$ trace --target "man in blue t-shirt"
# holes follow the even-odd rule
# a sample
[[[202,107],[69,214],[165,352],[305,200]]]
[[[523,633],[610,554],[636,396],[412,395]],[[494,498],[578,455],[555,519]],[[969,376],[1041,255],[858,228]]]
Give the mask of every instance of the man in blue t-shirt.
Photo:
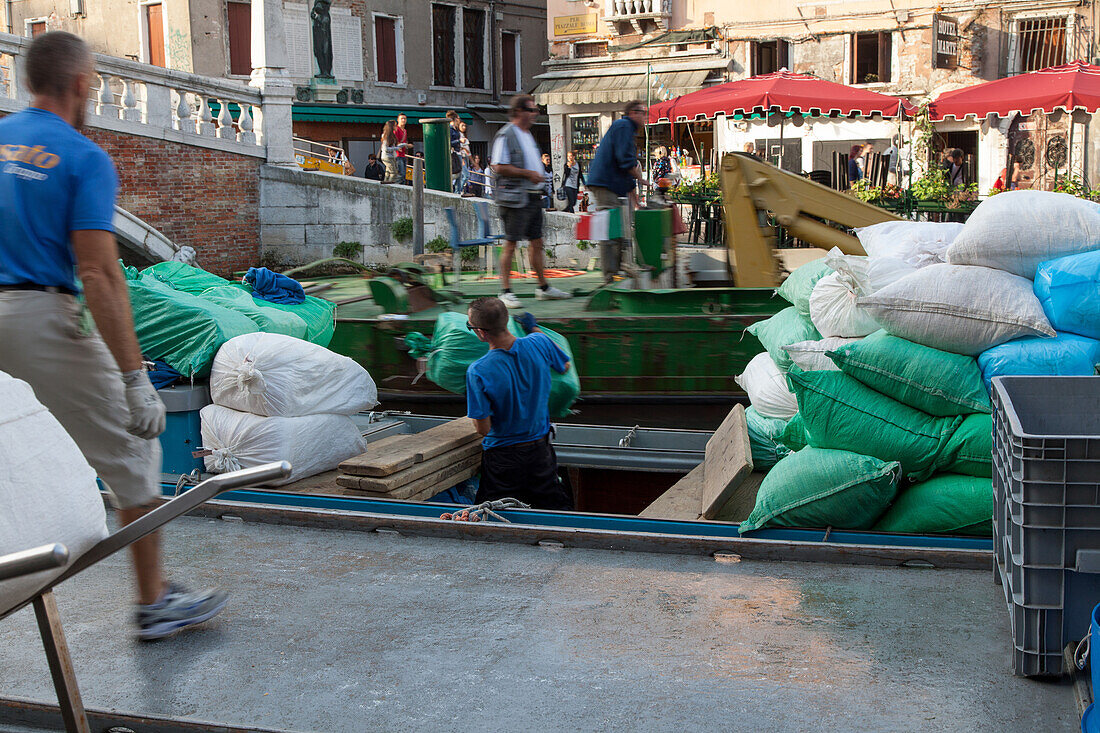
[[[474,422],[479,433],[484,436],[481,476],[476,502],[483,502],[511,496],[539,509],[570,510],[574,507],[572,497],[563,487],[557,474],[556,456],[550,440],[551,428],[548,411],[551,378],[550,369],[563,374],[571,367],[567,357],[537,326],[533,315],[527,313],[517,319],[529,335],[518,339],[508,331],[509,314],[500,298],[483,297],[474,301],[468,309],[468,326],[480,340],[489,344],[489,352],[470,366],[466,376],[468,415]]]
[[[63,32],[48,32],[37,37],[26,52],[24,69],[32,100],[29,108],[0,120],[0,370],[29,383],[37,396],[67,431],[113,496],[121,524],[128,524],[154,508],[159,497],[160,446],[156,438],[165,429],[165,408],[142,367],[142,355],[134,330],[126,280],[119,265],[113,223],[118,178],[109,156],[81,133],[94,68],[92,55],[79,37]],[[138,587],[137,619],[140,639],[158,639],[218,614],[227,600],[222,592],[189,593],[164,581],[158,535],[154,533],[130,545]],[[81,289],[96,327],[88,325],[76,296]]]

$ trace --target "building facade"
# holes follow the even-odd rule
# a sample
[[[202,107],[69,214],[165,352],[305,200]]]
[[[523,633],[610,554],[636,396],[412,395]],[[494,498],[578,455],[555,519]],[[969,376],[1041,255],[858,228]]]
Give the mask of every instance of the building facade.
[[[294,112],[295,134],[304,139],[343,145],[361,171],[368,153],[376,151],[383,123],[403,110],[410,117],[410,139],[419,141],[418,119],[438,117],[453,108],[467,121],[474,152],[483,152],[496,129],[505,121],[508,97],[531,88],[545,58],[546,7],[544,0],[335,0],[283,2],[289,66],[297,91]],[[2,0],[9,32],[31,36],[46,30],[66,30],[82,36],[99,52],[202,75],[247,80],[251,72],[251,6],[245,0]],[[331,79],[319,79],[318,38],[312,29],[319,9],[326,16],[331,38]]]
[[[551,54],[538,78],[537,99],[548,106],[556,162],[570,148],[584,156],[630,98],[656,101],[722,82],[785,69],[904,98],[918,106],[941,92],[1079,59],[1096,63],[1096,4],[1087,0],[1014,0],[929,3],[916,0],[845,0],[747,2],[743,0],[548,0],[547,33]],[[719,119],[659,127],[650,133],[650,146],[667,142],[682,148],[692,157],[713,160],[717,151],[737,150],[750,141],[776,159],[780,134],[762,123]],[[885,147],[893,133],[889,124],[879,122],[878,127],[809,125],[787,130],[783,158],[790,168],[808,171],[822,166],[834,150],[845,150],[850,143],[868,141]],[[972,120],[937,124],[936,146],[960,147],[976,159],[982,182],[991,184],[1003,163],[1005,141],[986,134],[989,121]]]

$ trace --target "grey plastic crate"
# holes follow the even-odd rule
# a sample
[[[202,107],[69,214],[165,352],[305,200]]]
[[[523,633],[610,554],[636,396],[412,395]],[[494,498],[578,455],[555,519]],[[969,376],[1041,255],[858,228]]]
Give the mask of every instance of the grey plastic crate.
[[[993,381],[994,430],[993,463],[995,575],[1002,584],[1011,617],[1015,674],[1026,676],[1060,675],[1065,672],[1062,651],[1067,643],[1080,639],[1088,632],[1092,608],[1100,599],[1100,377],[1002,377]]]

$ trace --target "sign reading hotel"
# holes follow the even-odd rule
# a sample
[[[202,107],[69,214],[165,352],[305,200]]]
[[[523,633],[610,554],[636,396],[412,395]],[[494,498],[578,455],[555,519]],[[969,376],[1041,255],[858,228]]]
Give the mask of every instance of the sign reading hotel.
[[[933,68],[944,69],[956,69],[958,62],[958,53],[959,35],[957,19],[941,14],[934,14],[932,22],[933,36]]]
[[[554,18],[554,37],[581,34],[592,34],[597,32],[597,14],[584,14],[582,15],[558,16]]]

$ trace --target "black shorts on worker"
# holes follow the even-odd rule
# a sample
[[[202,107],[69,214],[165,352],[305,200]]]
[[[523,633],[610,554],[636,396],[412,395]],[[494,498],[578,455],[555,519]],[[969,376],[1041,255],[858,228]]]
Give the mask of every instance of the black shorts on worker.
[[[522,501],[537,509],[558,510],[573,510],[572,495],[560,481],[557,472],[556,455],[548,435],[541,439],[525,443],[490,448],[483,451],[480,483],[475,501],[479,503],[509,497]]]
[[[528,194],[528,202],[522,207],[500,207],[506,241],[512,242],[536,240],[543,238],[543,196],[539,193]]]

